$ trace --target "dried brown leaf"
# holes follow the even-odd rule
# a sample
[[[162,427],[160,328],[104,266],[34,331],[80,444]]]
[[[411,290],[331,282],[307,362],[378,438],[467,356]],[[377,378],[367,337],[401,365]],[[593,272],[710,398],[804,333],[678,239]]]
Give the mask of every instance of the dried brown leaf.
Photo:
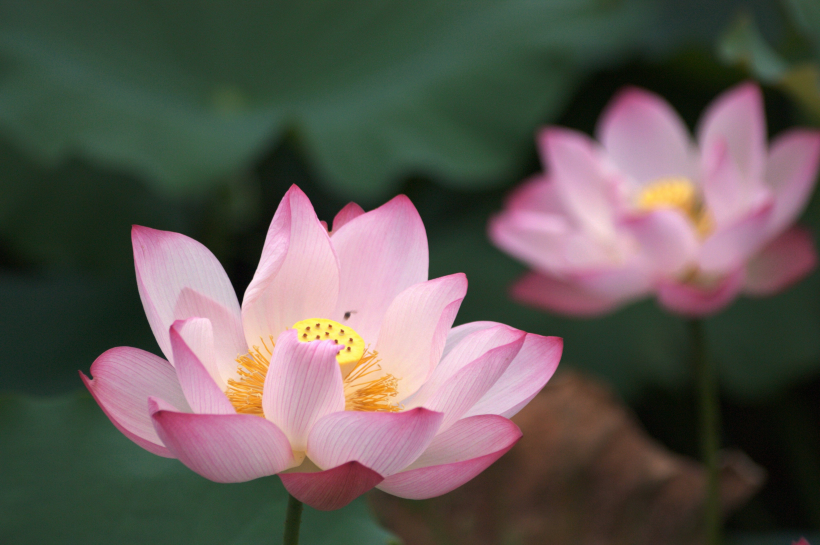
[[[607,387],[575,372],[560,373],[514,420],[525,435],[509,453],[468,484],[446,495],[422,502],[403,500],[377,491],[370,498],[383,523],[410,545],[443,544],[551,544],[555,545],[664,544],[686,545],[700,543],[702,514],[706,479],[703,467],[693,460],[674,454],[649,437],[634,417]],[[739,507],[760,488],[766,473],[739,451],[723,452],[721,475],[721,498],[725,514]]]

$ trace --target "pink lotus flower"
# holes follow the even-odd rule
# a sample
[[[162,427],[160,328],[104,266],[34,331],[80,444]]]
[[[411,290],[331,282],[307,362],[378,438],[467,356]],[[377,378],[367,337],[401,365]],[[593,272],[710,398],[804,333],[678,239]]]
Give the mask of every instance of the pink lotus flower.
[[[427,281],[428,253],[425,229],[416,210],[403,195],[368,213],[351,203],[335,217],[331,234],[317,218],[308,199],[295,185],[286,193],[269,228],[259,266],[240,306],[229,280],[215,257],[201,244],[180,234],[134,226],[132,236],[138,287],[151,328],[167,361],[142,350],[120,346],[103,353],[91,366],[92,381],[80,373],[88,389],[116,427],[141,447],[160,456],[174,457],[199,474],[216,482],[241,482],[277,473],[292,496],[320,510],[338,509],[373,487],[404,498],[427,498],[446,493],[476,476],[513,446],[522,434],[508,418],[529,402],[553,374],[562,352],[562,339],[525,333],[502,324],[478,321],[450,329],[468,285],[463,273]]]
[[[664,99],[643,90],[627,89],[617,96],[598,121],[598,144],[580,133],[552,126],[539,135],[540,151],[548,173],[536,176],[512,193],[503,212],[490,220],[489,235],[496,245],[534,268],[513,287],[513,296],[522,302],[564,313],[588,316],[601,313],[654,292],[664,307],[686,316],[702,316],[718,311],[741,293],[753,296],[771,295],[805,276],[818,261],[809,232],[792,225],[811,195],[820,156],[820,132],[794,129],[778,137],[767,151],[765,119],[760,89],[749,82],[728,91],[712,103],[701,120],[695,145],[682,121]]]

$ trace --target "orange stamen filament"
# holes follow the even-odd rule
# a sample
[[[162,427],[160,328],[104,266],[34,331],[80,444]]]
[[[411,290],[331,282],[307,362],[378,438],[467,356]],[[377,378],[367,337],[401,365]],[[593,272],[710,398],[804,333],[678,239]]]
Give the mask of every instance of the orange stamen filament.
[[[237,411],[239,413],[263,416],[262,401],[262,395],[265,379],[269,366],[270,359],[274,346],[273,337],[270,335],[271,348],[269,349],[263,339],[261,339],[265,353],[258,346],[254,345],[249,353],[235,358],[238,364],[237,373],[241,377],[237,380],[228,379],[226,395]]]
[[[397,394],[398,379],[391,374],[382,374],[380,366],[377,359],[378,353],[367,350],[356,366],[344,380],[345,400],[345,410],[356,411],[387,412],[398,412],[403,408],[390,402]]]

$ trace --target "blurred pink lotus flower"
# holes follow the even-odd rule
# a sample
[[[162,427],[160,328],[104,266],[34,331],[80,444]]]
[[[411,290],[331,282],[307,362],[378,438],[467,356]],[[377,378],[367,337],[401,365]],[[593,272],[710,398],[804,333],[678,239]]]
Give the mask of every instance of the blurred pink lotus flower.
[[[404,498],[427,498],[446,493],[473,478],[511,448],[522,434],[509,419],[533,398],[553,374],[562,353],[562,339],[529,334],[498,323],[476,322],[450,328],[468,287],[463,273],[428,281],[428,245],[423,223],[408,197],[399,196],[369,213],[352,203],[337,214],[329,234],[303,192],[294,186],[285,194],[269,229],[258,268],[240,307],[231,283],[215,257],[201,244],[183,235],[134,226],[132,237],[139,292],[153,333],[168,361],[136,348],[118,347],[103,353],[91,366],[92,381],[80,373],[88,389],[116,427],[137,444],[157,455],[176,458],[203,477],[219,482],[241,482],[277,473],[292,496],[320,510],[338,509],[373,487]]]
[[[808,541],[804,538],[800,538],[800,540],[792,543],[792,545],[810,545]]]
[[[755,84],[746,83],[724,93],[711,104],[700,121],[695,145],[679,116],[661,97],[632,87],[618,94],[601,117],[597,128],[598,144],[582,133],[549,126],[539,134],[540,152],[547,171],[532,178],[512,193],[504,210],[490,221],[489,234],[495,245],[527,263],[533,270],[516,283],[511,291],[516,300],[557,312],[578,315],[597,315],[654,292],[662,305],[673,312],[694,317],[711,314],[728,305],[740,292],[752,296],[770,295],[801,279],[815,267],[818,258],[809,232],[792,225],[808,201],[814,185],[820,156],[820,132],[797,129],[781,134],[767,150],[765,118],[761,92]]]

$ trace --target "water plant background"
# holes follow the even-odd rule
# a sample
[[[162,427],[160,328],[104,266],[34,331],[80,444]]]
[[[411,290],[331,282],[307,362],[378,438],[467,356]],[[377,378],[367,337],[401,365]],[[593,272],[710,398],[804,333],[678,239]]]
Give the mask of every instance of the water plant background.
[[[473,3],[394,5],[377,2],[338,2],[240,7],[191,1],[153,8],[137,2],[11,3],[0,6],[0,450],[0,539],[20,543],[49,542],[60,531],[64,542],[255,542],[258,536],[277,535],[286,497],[273,479],[228,487],[208,483],[172,461],[154,460],[121,437],[82,391],[77,372],[110,346],[127,345],[157,351],[134,285],[129,230],[133,223],[186,233],[214,250],[241,295],[250,280],[271,212],[293,182],[306,190],[321,217],[328,220],[351,199],[370,209],[400,191],[409,195],[424,218],[430,242],[430,277],[464,271],[471,282],[458,322],[487,319],[566,339],[564,363],[606,379],[628,400],[652,435],[680,454],[696,454],[685,324],[646,300],[599,320],[568,319],[521,307],[508,299],[505,289],[525,268],[491,247],[485,236],[485,222],[511,187],[539,168],[531,135],[537,127],[551,122],[590,132],[602,107],[623,84],[641,85],[666,97],[691,125],[716,93],[750,77],[763,83],[770,135],[796,124],[819,125],[820,12],[810,0],[738,2],[655,2],[636,0],[529,3],[488,1]],[[764,301],[741,300],[706,323],[707,342],[719,368],[724,406],[724,443],[741,448],[770,471],[768,485],[728,523],[730,532],[758,535],[820,528],[820,274],[815,273],[792,290]],[[383,542],[390,538],[370,518],[365,504],[358,502],[322,521],[306,511],[305,542]],[[820,199],[815,195],[802,221],[820,236]]]

